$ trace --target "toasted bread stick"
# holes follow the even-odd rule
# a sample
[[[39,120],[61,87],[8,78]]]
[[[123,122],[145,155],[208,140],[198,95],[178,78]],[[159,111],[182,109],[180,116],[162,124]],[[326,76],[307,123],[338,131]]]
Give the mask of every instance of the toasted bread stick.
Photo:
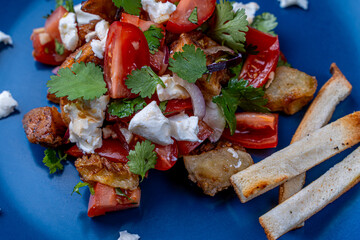
[[[316,131],[302,139],[277,152],[261,161],[236,174],[232,175],[231,180],[233,186],[240,199],[243,203],[267,191],[272,189],[315,166],[329,158],[360,142],[360,112],[355,112],[344,117]]]
[[[271,210],[259,218],[260,223],[264,229],[268,239],[272,240],[278,238],[309,218],[339,197],[360,181],[360,146],[341,162],[337,164],[323,175],[287,200]]]
[[[291,144],[301,139],[310,133],[326,125],[331,118],[336,106],[348,96],[351,92],[352,86],[341,72],[335,63],[332,63],[330,69],[333,76],[325,83],[308,109],[292,139]],[[306,173],[303,173],[286,182],[280,186],[279,195],[279,203],[283,202],[294,194],[301,190],[305,182]]]

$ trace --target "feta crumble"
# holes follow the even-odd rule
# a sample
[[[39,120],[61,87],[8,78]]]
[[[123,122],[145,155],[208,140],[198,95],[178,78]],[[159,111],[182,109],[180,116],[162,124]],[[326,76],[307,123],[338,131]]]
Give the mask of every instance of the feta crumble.
[[[235,2],[231,5],[233,6],[233,11],[235,12],[241,9],[245,9],[245,15],[246,13],[248,23],[250,24],[252,23],[255,16],[256,11],[258,11],[260,7],[259,6],[258,4],[254,2],[250,2],[246,4],[244,4],[241,2],[239,3]]]
[[[81,10],[81,4],[78,4],[74,6],[74,10],[76,15],[77,22],[79,26],[83,25],[88,24],[92,21],[95,20],[101,20],[101,17],[97,15],[85,12]]]
[[[140,238],[141,237],[137,234],[132,234],[128,232],[127,231],[126,229],[125,231],[123,231],[119,232],[120,236],[118,239],[119,240],[139,240]]]
[[[164,116],[155,101],[153,101],[135,115],[131,120],[129,124],[129,128],[130,132],[134,133],[143,137],[155,143],[162,145],[168,145],[174,143],[170,136],[170,132],[171,128],[169,119]]]
[[[170,16],[176,9],[176,5],[170,2],[167,2],[163,3],[159,1],[158,2],[154,0],[141,0],[141,3],[144,10],[148,13],[151,20],[152,21],[156,23],[161,23],[165,22],[169,20]]]
[[[95,29],[96,36],[100,39],[98,40],[93,39],[90,44],[95,55],[97,57],[101,59],[103,58],[103,54],[104,54],[107,37],[108,32],[109,28],[109,24],[107,21],[103,20],[102,20],[96,24]]]
[[[198,117],[194,116],[189,117],[188,115],[183,112],[177,115],[173,116],[169,118],[170,122],[171,130],[171,136],[177,140],[180,141],[193,141],[191,142],[199,141],[197,135],[199,131],[198,122]]]
[[[6,45],[12,45],[13,43],[12,38],[8,35],[4,33],[1,31],[0,32],[0,42],[4,43]]]
[[[78,44],[79,38],[78,33],[75,13],[70,12],[70,13],[65,14],[65,16],[60,19],[59,24],[59,30],[61,38],[61,40],[64,46],[67,50],[74,51],[76,48]]]
[[[17,101],[14,99],[9,91],[3,91],[0,95],[0,118],[4,118],[11,114],[15,109],[18,105]]]
[[[106,107],[109,101],[109,96],[103,96],[99,98],[94,100],[79,100],[74,103],[70,103],[64,106],[64,112],[68,114],[70,119],[69,130],[70,135],[69,140],[77,145],[83,152],[88,153],[94,153],[94,150],[102,146],[102,132],[101,128],[103,124],[105,117],[105,113]]]
[[[170,75],[165,75],[160,77],[160,78],[164,83],[166,87],[167,88],[163,88],[159,83],[157,86],[157,94],[160,101],[164,101],[174,99],[185,99],[190,97],[188,93],[182,86],[178,85]]]
[[[277,0],[280,1],[280,7],[283,8],[284,8],[295,5],[300,7],[306,10],[308,9],[308,1],[306,0]]]

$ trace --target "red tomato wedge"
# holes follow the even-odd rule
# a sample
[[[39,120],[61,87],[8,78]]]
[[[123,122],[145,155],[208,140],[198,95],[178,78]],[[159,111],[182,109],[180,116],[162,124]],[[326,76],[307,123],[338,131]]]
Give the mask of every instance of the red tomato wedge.
[[[105,50],[104,65],[104,75],[107,85],[110,97],[113,98],[121,98],[134,97],[134,96],[125,84],[126,77],[134,70],[149,64],[150,59],[149,54],[149,50],[146,38],[139,28],[132,24],[115,21],[117,22],[112,23],[109,29]]]
[[[201,120],[199,120],[199,131],[198,135],[197,135],[200,141],[193,142],[187,141],[178,141],[179,156],[180,155],[187,155],[197,147],[204,141],[213,133],[213,129],[210,128],[206,123]]]
[[[124,196],[120,196],[116,194],[115,188],[100,183],[96,183],[94,187],[95,194],[90,196],[88,207],[88,216],[93,217],[103,215],[107,212],[116,211],[136,207],[138,207],[140,203],[141,192],[139,188],[132,191],[126,190],[121,191],[131,199]]]
[[[171,15],[166,27],[168,31],[175,33],[180,33],[192,31],[201,25],[210,18],[214,11],[216,6],[216,0],[181,0],[176,9]],[[196,6],[198,19],[197,24],[192,23],[188,20],[192,12],[193,12]]]
[[[169,169],[174,166],[178,158],[178,149],[176,141],[174,139],[174,143],[170,145],[164,146],[160,146],[162,145],[155,144],[155,151],[158,155],[157,164],[156,162],[155,169],[164,171]]]
[[[188,99],[175,99],[169,100],[166,106],[165,113],[177,113],[188,110],[192,110],[193,108],[191,98],[186,98]]]
[[[61,41],[61,39],[59,29],[59,22],[62,17],[68,12],[63,6],[59,6],[55,11],[51,13],[51,14],[47,19],[45,23],[45,31],[52,37],[50,38],[57,39],[60,43]]]
[[[229,140],[234,143],[239,144],[246,148],[256,149],[260,149],[273,148],[277,146],[278,140],[278,114],[251,113],[236,113],[237,128],[234,135],[231,135],[229,129],[224,130],[223,137]]]
[[[274,72],[276,68],[280,54],[280,51],[278,37],[274,37],[270,35],[249,27],[249,31],[246,36],[247,38],[247,44],[257,45],[259,53],[256,55],[249,55],[246,59],[243,67],[239,77],[249,81],[249,84],[256,88],[264,86],[267,82],[269,78],[271,72]]]

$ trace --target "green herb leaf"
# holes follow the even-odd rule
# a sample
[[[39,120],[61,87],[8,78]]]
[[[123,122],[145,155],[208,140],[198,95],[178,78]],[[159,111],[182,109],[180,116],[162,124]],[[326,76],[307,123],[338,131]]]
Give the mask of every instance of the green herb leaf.
[[[108,108],[108,112],[110,115],[117,116],[120,118],[122,118],[130,116],[138,111],[142,109],[147,105],[144,99],[140,97],[134,99],[130,99],[116,100],[111,103]]]
[[[194,24],[198,24],[198,18],[197,7],[195,7],[188,19],[188,21]]]
[[[88,62],[86,66],[82,61],[81,63],[75,63],[71,69],[67,68],[63,68],[58,70],[58,75],[51,76],[51,80],[47,81],[47,87],[49,87],[49,92],[54,94],[58,97],[62,97],[67,96],[69,100],[74,100],[78,98],[82,98],[85,100],[91,100],[99,97],[103,95],[107,92],[106,84],[103,78],[103,74],[101,68],[97,66],[93,63],[89,63]]]
[[[279,58],[278,62],[277,67],[284,66],[291,67],[291,64],[286,61],[284,61],[281,57],[280,55]]]
[[[236,129],[236,122],[235,113],[238,107],[239,107],[245,111],[254,112],[270,112],[265,106],[267,103],[267,99],[264,98],[264,90],[261,88],[255,88],[249,85],[248,81],[242,79],[232,78],[229,82],[227,87],[222,89],[221,95],[217,96],[213,98],[213,102],[218,104],[221,109],[223,110],[226,121],[230,129],[231,134],[234,134]]]
[[[277,19],[273,14],[266,12],[262,13],[262,14],[255,17],[251,25],[254,29],[255,28],[260,31],[276,36],[275,32],[271,30],[273,30],[277,27],[278,23],[277,24]]]
[[[173,57],[169,59],[169,69],[177,74],[181,78],[191,83],[195,83],[197,79],[201,78],[203,74],[207,73],[206,57],[205,53],[199,48],[196,49],[194,45],[187,45],[187,44],[182,47],[183,52],[176,52]]]
[[[130,151],[128,156],[127,157],[129,160],[128,164],[129,168],[132,173],[140,175],[142,179],[141,181],[142,181],[147,171],[155,167],[155,166],[157,162],[157,155],[154,151],[155,147],[156,146],[149,141],[150,140],[146,140],[142,142],[138,142],[135,146],[135,150]]]
[[[165,35],[161,32],[164,31],[160,28],[155,27],[155,25],[151,25],[149,29],[144,32],[144,34],[147,40],[149,48],[150,53],[153,54],[159,50],[157,49],[161,46],[160,41],[164,36]]]
[[[246,42],[245,34],[248,30],[248,21],[246,20],[245,9],[238,10],[235,14],[233,11],[233,7],[231,3],[227,1],[220,0],[220,3],[216,5],[215,16],[215,23],[214,27],[210,30],[209,35],[215,40],[219,42],[223,45],[226,45],[232,49],[237,52],[245,52],[244,46],[245,40]]]
[[[124,11],[132,15],[136,15],[139,16],[142,7],[141,0],[112,0],[115,6],[119,8],[123,7]]]
[[[129,201],[134,201],[122,191],[121,188],[115,188],[115,191],[118,196],[126,197]]]
[[[130,90],[131,88],[131,92],[136,94],[140,94],[141,97],[144,98],[148,97],[149,98],[155,93],[157,84],[161,84],[164,88],[166,87],[162,80],[157,76],[149,66],[145,66],[140,69],[139,69],[132,71],[131,75],[128,75],[126,81],[125,79],[125,83]]]
[[[60,151],[58,151],[58,157],[55,150],[53,149],[46,149],[44,152],[45,156],[42,162],[49,168],[50,172],[50,174],[52,174],[59,170],[59,171],[63,170],[64,167],[61,161],[66,161],[67,155],[68,154],[64,154]]]
[[[58,55],[63,55],[65,50],[65,48],[63,44],[61,43],[56,39],[55,40],[55,50]]]
[[[162,113],[163,112],[164,113],[166,109],[168,101],[162,101],[164,102],[160,102],[159,107]]]
[[[56,0],[56,8],[60,7],[58,6],[62,6],[69,12],[75,12],[74,9],[74,5],[73,0]]]
[[[71,195],[75,192],[79,194],[80,196],[81,194],[79,190],[79,189],[83,187],[88,186],[91,194],[93,195],[95,194],[94,187],[90,184],[85,182],[81,182],[81,181],[75,185],[73,189],[73,193],[72,191]]]

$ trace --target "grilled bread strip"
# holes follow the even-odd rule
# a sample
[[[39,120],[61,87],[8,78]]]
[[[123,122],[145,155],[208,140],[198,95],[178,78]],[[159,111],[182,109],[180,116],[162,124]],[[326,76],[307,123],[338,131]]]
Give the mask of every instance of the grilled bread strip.
[[[293,137],[291,143],[293,143],[301,139],[310,133],[322,127],[328,123],[331,118],[336,106],[348,96],[351,92],[352,86],[344,76],[335,63],[332,63],[330,69],[333,76],[325,83],[308,109]],[[303,173],[286,182],[280,186],[279,195],[279,203],[284,201],[302,189],[305,182],[306,173]]]
[[[259,218],[260,223],[264,229],[268,239],[276,239],[289,231],[321,210],[327,205],[335,200],[360,181],[360,146],[341,162],[337,164],[316,180],[284,202],[271,210]]]
[[[277,152],[263,160],[236,174],[232,175],[231,180],[233,186],[238,196],[243,203],[265,192],[274,188],[300,174],[342,151],[360,142],[360,112],[355,112],[344,117],[316,131],[302,139]]]

